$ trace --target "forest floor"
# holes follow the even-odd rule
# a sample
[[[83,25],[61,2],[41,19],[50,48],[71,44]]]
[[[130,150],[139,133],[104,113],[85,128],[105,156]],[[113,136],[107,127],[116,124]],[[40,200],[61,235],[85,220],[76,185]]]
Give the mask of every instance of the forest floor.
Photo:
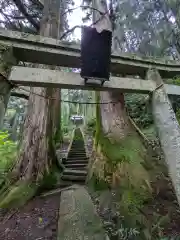
[[[0,218],[0,239],[9,240],[26,240],[24,239],[33,240],[53,240],[57,239],[58,221],[59,216],[60,198],[60,193],[57,193],[46,197],[42,197],[38,196],[29,201],[28,203],[17,211],[13,212],[9,212],[6,216]],[[69,145],[70,144],[66,143],[58,151],[65,155]]]
[[[37,197],[30,201],[26,205],[16,212],[10,219],[6,221],[5,218],[0,224],[0,239],[11,240],[16,240],[14,239],[22,240],[26,239],[31,240],[53,240],[57,239],[58,216],[60,203],[60,194],[56,195],[43,198]]]
[[[180,209],[172,184],[170,177],[168,176],[167,169],[164,163],[165,161],[160,148],[159,144],[155,140],[155,153],[150,151],[147,155],[152,156],[151,161],[154,166],[154,170],[151,174],[152,178],[151,180],[152,194],[152,198],[150,198],[148,202],[145,203],[143,209],[144,215],[149,221],[148,227],[151,231],[151,238],[144,238],[146,239],[161,240],[159,239],[170,240],[180,239]],[[127,233],[128,228],[124,230],[123,223],[123,217],[121,213],[117,207],[119,202],[119,197],[120,189],[115,189],[93,190],[90,186],[89,191],[97,211],[102,220],[105,229],[111,239],[115,240],[120,239],[139,239],[138,235],[136,236],[130,236],[126,238],[123,238]],[[147,138],[154,141],[154,129],[152,128],[145,131],[144,132]],[[153,231],[156,228],[156,237],[154,236]],[[166,218],[166,220],[161,226],[161,221]]]
[[[155,213],[162,217],[168,215],[168,222],[160,229],[161,233],[160,233],[163,238],[159,237],[160,238],[154,238],[151,236],[153,240],[158,239],[158,240],[163,239],[170,240],[180,239],[180,208],[178,205],[175,194],[172,190],[169,186],[171,185],[170,181],[161,180],[155,183],[165,187],[164,192],[159,195],[154,194],[153,199],[145,205],[143,211],[145,212],[147,219],[151,220],[152,228],[159,222],[154,219]],[[125,236],[126,230],[121,224],[123,221],[123,217],[121,213],[116,209],[117,203],[117,191],[104,190],[104,191],[91,192],[91,196],[97,211],[102,220],[103,225],[106,231],[110,238],[114,240],[123,239],[123,236],[118,236],[118,230],[120,235],[124,232]],[[137,236],[132,236],[132,238],[124,238],[127,239],[139,239],[137,234]],[[154,193],[156,190],[158,186],[154,186]],[[134,229],[137,230],[139,229]]]

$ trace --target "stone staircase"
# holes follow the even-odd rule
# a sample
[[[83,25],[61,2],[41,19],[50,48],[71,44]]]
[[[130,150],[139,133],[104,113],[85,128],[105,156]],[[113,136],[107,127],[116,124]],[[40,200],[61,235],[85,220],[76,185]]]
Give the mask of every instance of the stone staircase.
[[[64,187],[69,186],[73,184],[85,184],[87,173],[88,158],[86,154],[84,143],[84,140],[82,139],[76,139],[76,129],[75,131],[74,138],[70,149],[68,154],[67,159],[64,160],[63,163],[65,167],[61,179],[61,186]]]

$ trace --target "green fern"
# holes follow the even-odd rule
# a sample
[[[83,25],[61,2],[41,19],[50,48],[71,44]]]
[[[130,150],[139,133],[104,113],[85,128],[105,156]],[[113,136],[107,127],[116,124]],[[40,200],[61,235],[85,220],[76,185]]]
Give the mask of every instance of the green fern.
[[[14,161],[15,162],[17,154],[17,147],[16,143],[13,142],[9,140],[9,136],[7,132],[0,132],[0,184],[3,181],[6,175],[9,171],[13,165]]]

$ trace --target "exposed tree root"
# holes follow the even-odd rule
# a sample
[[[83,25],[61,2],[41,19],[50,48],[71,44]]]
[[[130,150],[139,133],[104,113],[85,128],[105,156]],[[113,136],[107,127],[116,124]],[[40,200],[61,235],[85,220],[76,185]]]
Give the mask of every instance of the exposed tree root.
[[[41,193],[45,190],[49,190],[53,188],[56,185],[57,181],[57,177],[59,176],[59,172],[57,167],[56,166],[52,168],[50,172],[46,173],[44,173],[43,178],[38,181],[31,180],[27,180],[23,179],[15,182],[12,178],[8,178],[11,180],[6,180],[5,184],[0,191],[0,209],[2,209],[6,210],[11,209],[18,208],[24,205],[24,204],[35,196],[40,194]]]

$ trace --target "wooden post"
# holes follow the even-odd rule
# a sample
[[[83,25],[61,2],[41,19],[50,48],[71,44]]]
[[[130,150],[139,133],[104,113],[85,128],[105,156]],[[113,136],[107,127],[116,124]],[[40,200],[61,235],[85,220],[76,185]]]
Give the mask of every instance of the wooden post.
[[[157,129],[162,149],[164,153],[166,163],[168,168],[169,174],[172,180],[175,190],[179,204],[180,204],[180,127],[167,94],[164,87],[162,79],[158,71],[154,69],[150,69],[147,74],[147,78],[155,81],[157,88],[152,95],[152,108],[154,119]]]
[[[0,129],[2,129],[3,125],[4,116],[6,111],[7,105],[9,100],[11,88],[11,85],[6,79],[8,76],[12,66],[16,64],[16,61],[14,57],[13,56],[12,48],[10,48],[6,46],[0,45]]]

